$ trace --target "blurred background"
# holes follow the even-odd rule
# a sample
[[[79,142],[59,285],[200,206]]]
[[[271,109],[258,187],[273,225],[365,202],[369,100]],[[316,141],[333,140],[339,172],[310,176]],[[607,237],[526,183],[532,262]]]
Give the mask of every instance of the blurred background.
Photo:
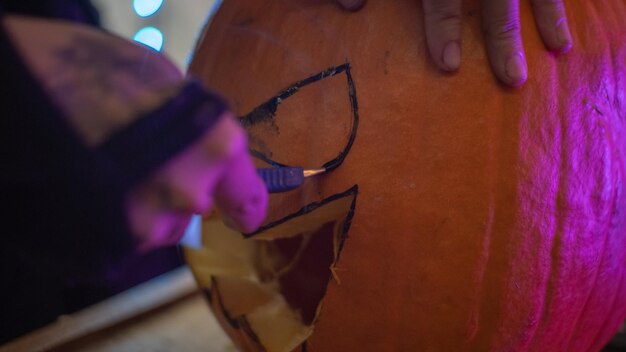
[[[222,0],[186,0],[182,1],[148,0],[93,0],[92,2],[99,10],[103,27],[111,32],[128,39],[133,39],[152,47],[156,50],[164,53],[179,66],[180,70],[186,70],[190,57],[190,53],[202,29],[220,5]]]

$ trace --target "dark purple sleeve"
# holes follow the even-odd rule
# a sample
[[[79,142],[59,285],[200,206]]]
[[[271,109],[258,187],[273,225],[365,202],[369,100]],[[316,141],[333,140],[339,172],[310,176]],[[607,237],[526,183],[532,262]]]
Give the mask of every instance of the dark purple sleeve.
[[[217,95],[206,90],[200,82],[195,80],[190,80],[176,96],[157,109],[139,118],[128,126],[112,135],[95,153],[110,165],[125,184],[132,186],[146,177],[166,161],[186,148],[213,127],[215,123],[228,108],[226,103]]]

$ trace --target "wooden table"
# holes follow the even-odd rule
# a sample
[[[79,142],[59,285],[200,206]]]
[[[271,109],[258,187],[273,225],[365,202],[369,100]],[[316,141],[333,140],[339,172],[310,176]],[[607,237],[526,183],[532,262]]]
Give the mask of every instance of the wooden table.
[[[162,351],[193,352],[236,352],[235,348],[222,331],[209,309],[188,268],[180,268],[70,316],[63,316],[56,322],[5,345],[0,347],[0,352],[74,351],[105,352],[158,352]],[[622,352],[626,343],[625,334],[617,336],[611,347],[607,346],[604,352]]]
[[[222,331],[209,309],[188,268],[181,268],[157,278],[72,315],[62,317],[54,323],[0,347],[0,352],[27,351],[88,351],[92,352],[125,351],[129,352],[142,351],[177,351],[232,352],[236,350]]]

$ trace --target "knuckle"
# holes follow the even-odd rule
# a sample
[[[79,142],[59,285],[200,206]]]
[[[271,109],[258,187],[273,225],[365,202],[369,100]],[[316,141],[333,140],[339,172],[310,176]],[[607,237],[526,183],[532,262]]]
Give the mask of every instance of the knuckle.
[[[435,19],[440,25],[451,25],[456,26],[460,25],[461,19],[461,18],[460,14],[452,12],[443,12],[437,15],[439,16]]]
[[[461,10],[459,5],[454,2],[434,0],[435,1],[428,1],[424,3],[425,9],[429,19],[438,22],[461,22]]]
[[[565,12],[564,6],[562,1],[558,0],[534,0],[533,3],[533,10],[537,18],[541,20],[547,24],[554,25],[558,25],[566,21]]]
[[[483,29],[486,38],[493,41],[514,41],[518,40],[521,31],[521,27],[519,19],[515,18],[516,19],[504,19],[500,20],[488,21]]]
[[[247,150],[247,137],[246,133],[241,126],[237,123],[233,117],[229,116],[225,116],[205,137],[205,147],[203,148],[211,159],[222,161],[234,158],[238,155]]]
[[[241,127],[237,126],[233,129],[231,137],[228,143],[228,147],[226,148],[227,152],[225,156],[226,159],[231,159],[236,158],[241,155],[247,153],[247,136]]]

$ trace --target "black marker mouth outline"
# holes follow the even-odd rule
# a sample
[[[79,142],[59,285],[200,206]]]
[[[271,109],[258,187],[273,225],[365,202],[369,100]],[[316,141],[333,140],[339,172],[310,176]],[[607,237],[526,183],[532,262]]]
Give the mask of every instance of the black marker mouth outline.
[[[283,101],[297,93],[301,88],[329,77],[342,73],[346,74],[348,89],[348,95],[353,116],[351,129],[347,144],[335,158],[320,166],[328,171],[332,171],[341,165],[349,152],[356,138],[359,120],[359,116],[358,103],[354,81],[352,77],[350,64],[347,62],[341,65],[329,68],[321,72],[308,77],[293,84],[265,102],[255,108],[249,113],[239,118],[240,122],[243,127],[253,126],[258,123],[274,119],[279,106]],[[250,153],[255,157],[267,163],[273,167],[284,167],[289,166],[272,159],[260,151],[251,148]]]
[[[312,212],[330,203],[343,198],[352,196],[353,198],[350,208],[347,213],[341,235],[341,239],[339,249],[341,251],[344,242],[347,237],[347,234],[355,211],[358,192],[358,185],[355,185],[347,190],[340,193],[334,194],[319,201],[310,203],[304,206],[297,211],[289,214],[277,220],[264,225],[252,233],[243,234],[244,237],[251,238],[267,230],[287,222],[295,218]]]

